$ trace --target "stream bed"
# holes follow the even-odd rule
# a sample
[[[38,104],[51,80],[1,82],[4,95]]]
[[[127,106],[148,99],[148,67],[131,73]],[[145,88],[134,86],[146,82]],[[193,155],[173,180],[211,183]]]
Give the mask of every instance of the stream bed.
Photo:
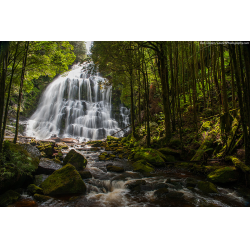
[[[98,155],[105,150],[99,148],[99,151],[90,151],[91,146],[72,145],[68,150],[63,152],[65,154],[73,148],[83,155],[88,161],[86,169],[92,173],[92,179],[84,179],[87,189],[86,194],[76,196],[68,195],[54,197],[45,202],[38,202],[34,200],[32,196],[27,195],[26,191],[23,192],[21,199],[11,206],[23,206],[56,207],[236,207],[249,206],[250,197],[247,194],[250,190],[243,187],[233,188],[217,186],[218,193],[208,194],[202,193],[198,188],[188,185],[189,182],[193,183],[206,179],[202,176],[198,176],[188,171],[171,166],[155,169],[155,172],[146,176],[132,171],[132,164],[125,159],[116,158],[111,161],[99,161]],[[122,167],[126,170],[122,173],[108,172],[106,166],[109,164]],[[44,175],[44,179],[49,176]],[[168,192],[161,192],[165,190]]]

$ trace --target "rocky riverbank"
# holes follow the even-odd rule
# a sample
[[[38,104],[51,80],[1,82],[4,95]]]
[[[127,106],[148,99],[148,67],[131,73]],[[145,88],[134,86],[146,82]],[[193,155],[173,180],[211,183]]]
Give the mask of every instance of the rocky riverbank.
[[[135,142],[129,136],[124,138],[107,137],[107,140],[84,143],[79,143],[75,140],[68,138],[64,140],[57,138],[39,141],[32,139],[29,143],[16,145],[5,141],[5,147],[7,167],[1,171],[0,200],[0,206],[248,206],[250,198],[246,182],[249,177],[249,169],[241,162],[233,158],[228,158],[226,163],[214,162],[208,166],[179,162],[184,159],[180,151],[171,148],[151,149],[136,147]],[[13,161],[12,155],[17,157],[18,161]]]

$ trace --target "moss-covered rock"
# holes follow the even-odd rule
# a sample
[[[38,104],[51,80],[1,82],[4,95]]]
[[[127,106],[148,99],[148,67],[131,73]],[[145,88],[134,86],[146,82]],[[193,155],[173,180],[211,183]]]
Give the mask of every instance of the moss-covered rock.
[[[206,181],[199,181],[197,185],[197,188],[201,190],[202,192],[206,194],[211,193],[218,193],[218,191],[216,187],[213,183]]]
[[[51,197],[40,194],[34,194],[34,199],[40,202],[44,202],[49,200],[53,198]]]
[[[107,136],[107,141],[119,141],[120,139],[116,137],[112,136]]]
[[[31,155],[25,148],[18,144],[14,144],[5,140],[3,150],[5,161],[4,159],[5,164],[3,168],[0,168],[0,194],[10,189],[15,189],[32,183],[33,176],[38,168],[39,161],[39,157],[34,154]],[[30,147],[34,147],[31,144]]]
[[[138,161],[134,163],[133,163],[132,167],[133,165],[133,171],[136,172],[145,173],[149,173],[154,171],[154,169],[153,165],[152,165],[144,160],[140,160]]]
[[[136,192],[141,191],[141,185],[146,185],[146,181],[144,180],[134,180],[126,182],[125,187],[131,190],[131,191],[135,191]]]
[[[84,156],[77,152],[73,149],[72,149],[66,156],[63,161],[64,166],[65,165],[69,163],[75,167],[78,171],[82,170],[86,167],[87,163],[87,161],[84,157]]]
[[[45,180],[40,186],[43,190],[45,195],[71,194],[84,193],[85,193],[86,189],[86,186],[82,179],[80,175],[74,166],[70,164],[68,164],[56,171]]]
[[[158,167],[165,166],[166,157],[165,159],[165,157],[162,153],[155,149],[149,148],[145,148],[147,149],[141,149],[135,153],[134,158],[135,161],[142,160],[144,160],[149,163],[155,166],[160,166]]]
[[[120,173],[124,172],[124,168],[122,167],[110,165],[108,165],[106,166],[107,170],[107,171]]]
[[[43,190],[39,187],[34,184],[30,184],[27,188],[27,192],[32,195],[37,194],[35,193],[39,194],[43,194]]]
[[[42,156],[48,158],[53,158],[53,156],[55,144],[54,142],[40,142],[40,143],[37,147],[39,151],[40,151]]]
[[[104,152],[102,153],[98,156],[100,161],[105,161],[108,157],[108,153]]]
[[[231,166],[227,166],[222,168],[221,168],[214,171],[209,174],[208,175],[207,177],[209,181],[216,183],[228,183],[237,181],[239,178],[239,173],[236,169],[235,167]]]
[[[89,171],[85,170],[80,170],[82,171],[78,171],[82,179],[87,179],[92,178],[92,175]]]
[[[8,191],[1,195],[0,198],[0,206],[3,207],[7,206],[15,202],[20,198],[20,194],[12,190],[8,190]]]
[[[57,163],[56,163],[53,158],[53,160],[46,158],[42,158],[39,163],[38,170],[38,174],[44,174],[49,175],[53,173],[55,171],[61,168],[62,168],[62,164],[61,162]]]
[[[185,181],[186,187],[191,187],[192,188],[196,187],[196,186],[198,182],[199,181],[193,178],[189,178],[189,176]]]

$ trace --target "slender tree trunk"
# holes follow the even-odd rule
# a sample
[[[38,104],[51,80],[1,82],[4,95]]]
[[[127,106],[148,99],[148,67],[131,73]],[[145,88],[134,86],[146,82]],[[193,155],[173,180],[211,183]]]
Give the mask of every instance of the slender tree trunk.
[[[149,115],[149,86],[148,79],[147,66],[145,62],[145,89],[147,102],[145,103],[147,103],[146,107],[147,111],[147,147],[150,147],[150,129],[149,118],[150,120]]]
[[[191,47],[192,49],[191,48],[192,54],[192,81],[193,85],[192,86],[193,90],[192,92],[193,106],[194,122],[195,131],[197,132],[198,131],[197,126],[197,119],[196,104],[197,98],[196,83],[195,72],[194,57],[193,58],[194,52],[194,45],[192,41]]]
[[[10,95],[12,84],[13,77],[16,66],[15,63],[16,63],[17,53],[19,45],[19,42],[17,42],[16,49],[14,56],[12,68],[11,76],[9,84],[7,100],[6,101],[4,117],[2,133],[2,138],[4,138],[5,129],[6,129],[7,120],[9,105]]]
[[[206,105],[206,97],[205,92],[204,79],[204,75],[203,60],[203,47],[201,44],[200,52],[200,56],[201,56],[200,60],[201,68],[201,79],[202,87],[203,95],[204,109]]]
[[[26,42],[25,45],[25,52],[23,60],[23,64],[22,68],[21,79],[19,91],[18,107],[17,111],[16,122],[16,127],[14,141],[12,142],[16,143],[17,141],[19,125],[19,120],[20,112],[22,97],[22,93],[24,77],[26,64],[28,52],[29,46],[29,42]]]
[[[7,71],[9,52],[9,42],[0,42],[0,65],[2,64],[1,74],[0,83],[0,155],[2,152],[3,139],[2,134],[2,125],[4,108],[5,96],[5,84]],[[0,163],[1,165],[1,161]]]
[[[231,66],[230,64],[231,68],[231,74],[232,90],[232,99],[233,115],[235,118],[236,114],[236,108],[235,93],[235,89],[234,74],[233,63],[232,61],[230,62]]]
[[[166,141],[169,141],[171,137],[171,125],[170,116],[171,116],[170,112],[169,93],[168,71],[168,65],[169,64],[165,63],[165,57],[164,52],[167,55],[167,44],[164,51],[163,44],[164,43],[160,43],[160,50],[158,53],[158,67],[159,73],[161,80],[162,89],[162,93],[163,109],[165,117],[165,125]]]
[[[216,51],[216,47],[214,46],[212,47],[213,51],[213,76],[215,85],[217,92],[217,93],[219,100],[220,106],[222,106],[221,94],[218,80],[217,75],[216,65],[217,61]]]
[[[222,85],[223,103],[223,108],[225,119],[226,125],[225,129],[227,134],[229,132],[231,127],[230,124],[230,119],[228,106],[227,91],[225,76],[224,61],[224,54],[223,45],[220,45],[221,63],[221,67],[222,81]]]
[[[175,83],[173,71],[173,67],[172,54],[172,42],[170,42],[169,49],[169,54],[170,66],[171,82],[171,101],[172,113],[171,111],[172,115],[172,130],[175,131],[176,131],[175,122]]]
[[[246,165],[250,165],[250,146],[249,144],[250,140],[246,123],[246,120],[244,107],[242,93],[240,75],[238,65],[236,57],[235,45],[230,45],[231,54],[234,66],[234,70],[235,74],[236,82],[238,93],[239,104],[240,108],[240,112],[242,123],[244,139],[245,149],[245,163]]]

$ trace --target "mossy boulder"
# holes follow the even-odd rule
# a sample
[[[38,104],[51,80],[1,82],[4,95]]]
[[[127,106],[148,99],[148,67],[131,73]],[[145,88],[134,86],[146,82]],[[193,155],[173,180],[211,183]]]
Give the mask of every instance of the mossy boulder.
[[[126,182],[125,187],[132,191],[138,192],[141,191],[141,187],[142,185],[146,185],[146,181],[144,180],[134,180]]]
[[[198,182],[199,181],[193,178],[188,177],[185,181],[186,187],[192,188],[196,187],[196,186]]]
[[[40,194],[34,194],[34,199],[40,202],[44,202],[49,200],[53,198],[51,197]]]
[[[40,151],[42,156],[48,158],[53,158],[55,143],[53,142],[40,142],[40,143],[37,147],[39,151]]]
[[[120,173],[124,172],[124,168],[122,167],[110,165],[108,165],[106,166],[107,170],[107,171]]]
[[[138,161],[134,163],[133,163],[132,167],[133,165],[133,171],[136,172],[145,173],[149,173],[154,171],[154,167],[149,163],[144,160],[140,160]]]
[[[144,160],[149,163],[153,165],[153,166],[157,166],[162,167],[160,166],[165,166],[166,157],[160,152],[158,150],[150,148],[144,148],[146,149],[141,149],[135,153],[134,158],[135,161],[142,160]]]
[[[236,182],[239,178],[239,173],[236,169],[235,167],[231,166],[227,166],[222,168],[221,168],[214,171],[209,174],[208,175],[207,177],[209,181],[216,183],[227,183]]]
[[[73,149],[66,155],[66,156],[63,161],[64,166],[65,165],[69,163],[70,164],[74,166],[78,171],[82,170],[86,167],[87,163],[87,161],[84,157],[84,156],[77,152]]]
[[[0,206],[3,207],[7,206],[15,202],[19,199],[21,195],[18,193],[12,190],[8,190],[8,191],[1,195],[0,198]]]
[[[2,168],[0,168],[0,194],[10,189],[14,189],[25,186],[32,183],[33,176],[38,168],[39,161],[39,157],[37,155],[29,153],[25,148],[18,144],[14,144],[10,142],[5,141],[3,145],[3,151],[5,159],[5,166]],[[31,144],[30,147],[34,147]]]
[[[199,183],[198,181],[197,188],[199,189],[204,193],[206,194],[211,193],[218,193],[216,186],[212,183],[207,181],[200,181]]]
[[[92,178],[92,175],[89,171],[85,170],[80,170],[82,171],[78,171],[82,179],[87,179]]]
[[[82,179],[80,175],[74,166],[70,164],[68,164],[56,171],[45,180],[40,186],[43,190],[45,195],[53,195],[66,194],[70,194],[85,193],[86,191],[86,186]]]
[[[32,195],[37,194],[35,193],[39,194],[43,194],[43,190],[39,187],[34,184],[30,184],[27,188],[27,192]]]
[[[105,161],[108,157],[108,153],[104,152],[100,154],[99,157],[100,162],[101,161]]]

